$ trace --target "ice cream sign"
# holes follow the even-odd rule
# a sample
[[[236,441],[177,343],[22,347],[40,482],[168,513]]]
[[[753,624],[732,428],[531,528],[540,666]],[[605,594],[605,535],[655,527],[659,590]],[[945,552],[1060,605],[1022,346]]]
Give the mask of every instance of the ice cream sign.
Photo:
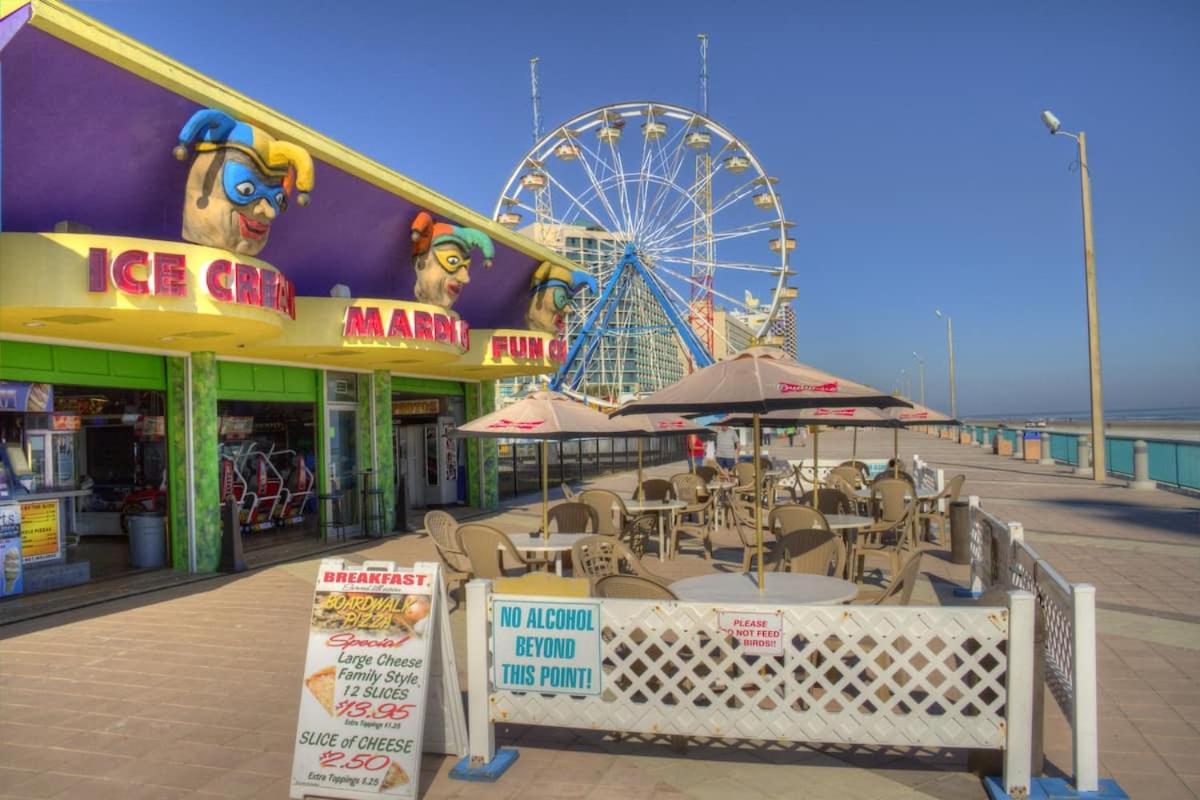
[[[248,264],[225,258],[205,259],[183,252],[131,249],[114,251],[101,247],[91,247],[88,251],[88,291],[95,293],[115,292],[122,295],[167,298],[185,298],[194,292],[202,293],[218,303],[251,306],[272,310],[295,320],[295,288],[293,283],[271,267]]]

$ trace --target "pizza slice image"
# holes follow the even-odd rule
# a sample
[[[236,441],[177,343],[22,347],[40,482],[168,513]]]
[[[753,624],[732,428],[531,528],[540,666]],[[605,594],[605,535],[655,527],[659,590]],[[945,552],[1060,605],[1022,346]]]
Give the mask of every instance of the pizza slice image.
[[[334,706],[336,683],[336,669],[332,665],[311,674],[305,680],[305,686],[330,715],[334,716]]]
[[[400,765],[393,761],[389,767],[380,785],[379,791],[382,792],[388,791],[398,786],[404,785],[409,783],[409,777]]]

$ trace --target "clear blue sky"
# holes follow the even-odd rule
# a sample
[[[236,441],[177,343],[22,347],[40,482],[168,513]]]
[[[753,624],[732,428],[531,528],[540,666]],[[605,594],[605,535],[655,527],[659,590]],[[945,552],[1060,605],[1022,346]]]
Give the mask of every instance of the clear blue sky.
[[[914,349],[927,358],[927,396],[934,405],[947,405],[946,328],[932,313],[936,306],[953,316],[960,413],[1085,409],[1088,395],[1079,187],[1072,141],[1048,135],[1037,115],[1052,108],[1068,130],[1087,130],[1093,183],[1104,386],[1109,409],[1200,405],[1200,207],[1197,145],[1200,140],[1200,4],[1195,2],[925,3],[808,3],[650,2],[556,3],[234,2],[79,2],[84,12],[486,214],[531,140],[527,58],[541,56],[544,115],[549,126],[590,107],[637,98],[696,105],[698,31],[710,34],[711,114],[748,143],[779,183],[796,234],[802,361],[889,389],[902,368],[915,375]]]

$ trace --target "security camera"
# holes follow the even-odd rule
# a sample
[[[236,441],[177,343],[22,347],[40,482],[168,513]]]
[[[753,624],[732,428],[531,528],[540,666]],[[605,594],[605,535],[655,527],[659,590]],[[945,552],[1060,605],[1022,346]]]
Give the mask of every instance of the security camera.
[[[1051,134],[1055,134],[1059,131],[1061,124],[1057,117],[1053,113],[1048,110],[1044,110],[1041,114],[1041,118]]]

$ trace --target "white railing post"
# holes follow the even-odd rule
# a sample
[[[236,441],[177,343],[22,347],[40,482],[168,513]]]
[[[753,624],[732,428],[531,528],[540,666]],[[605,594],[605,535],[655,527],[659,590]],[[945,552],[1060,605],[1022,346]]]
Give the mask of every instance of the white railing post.
[[[1098,791],[1098,734],[1095,601],[1095,587],[1089,584],[1074,584],[1071,588],[1071,599],[1073,623],[1073,648],[1072,677],[1073,701],[1072,706],[1073,758],[1075,770],[1075,789],[1080,793]]]
[[[970,528],[971,544],[971,580],[970,591],[973,597],[979,597],[985,589],[982,575],[984,555],[984,549],[987,545],[983,538],[982,527],[978,519],[980,511],[980,497],[971,494],[968,498],[968,516]]]
[[[945,470],[942,468],[935,468],[935,490],[939,495],[945,490]],[[938,511],[947,515],[949,511],[947,501],[943,499],[938,501]]]
[[[1034,627],[1035,596],[1025,591],[1009,592],[1009,626],[1008,661],[1006,673],[1006,738],[1003,772],[1004,791],[1012,798],[1028,797],[1031,776],[1033,689]]]
[[[471,768],[479,768],[492,762],[495,756],[495,731],[489,715],[490,675],[488,660],[488,602],[492,586],[491,581],[475,579],[467,583],[467,646],[469,755]]]

